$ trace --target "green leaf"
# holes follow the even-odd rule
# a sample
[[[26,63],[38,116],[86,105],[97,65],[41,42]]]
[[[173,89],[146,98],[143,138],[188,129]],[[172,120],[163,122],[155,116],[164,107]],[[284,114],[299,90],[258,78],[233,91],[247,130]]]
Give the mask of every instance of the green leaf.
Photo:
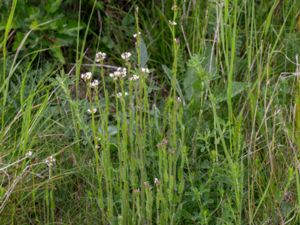
[[[99,1],[97,1],[95,7],[95,8],[99,10],[103,10],[104,9],[104,5],[102,4],[106,4]],[[91,1],[92,5],[94,2],[95,1]]]
[[[184,105],[185,105],[185,102],[183,94],[180,86],[177,80],[176,81],[176,91],[179,96],[181,99]],[[162,67],[170,82],[172,81],[172,72],[166,65],[162,65]]]
[[[147,48],[143,39],[141,39],[140,42],[140,67],[145,67],[149,59],[148,54]]]
[[[62,34],[68,35],[74,37],[78,36],[77,35],[78,29],[80,30],[84,28],[85,26],[85,24],[81,22],[78,27],[78,22],[74,20],[70,20],[64,19],[63,21],[62,19],[62,24],[60,28],[59,33]]]
[[[132,26],[130,25],[134,24],[135,19],[134,16],[130,15],[132,14],[128,14],[123,18],[122,22],[122,26]]]
[[[30,25],[30,29],[35,30],[37,29],[39,24],[37,20],[35,18],[35,21],[34,19]]]
[[[201,80],[196,74],[196,72],[194,68],[189,68],[187,72],[186,73],[185,80],[184,78],[183,84],[186,98],[189,100],[191,100],[191,99],[195,93],[197,91],[201,91],[201,85],[199,86],[200,85],[196,85],[196,83],[200,83],[201,84]],[[195,89],[196,87],[196,90]]]
[[[238,95],[248,88],[248,83],[244,82],[240,82],[234,81],[232,84],[232,93],[231,98],[232,98]],[[216,102],[219,103],[227,100],[227,88],[223,88],[223,92],[222,90],[221,92],[217,90],[218,91],[215,91],[220,93],[216,95]]]
[[[17,49],[20,45],[25,35],[23,32],[17,32],[16,37],[15,35],[15,39],[13,45],[13,51],[16,51]]]
[[[65,61],[61,48],[56,46],[54,47],[53,47],[50,49],[52,54],[54,55],[54,57],[58,59],[60,63],[65,64]]]
[[[117,127],[113,125],[109,125],[107,129],[108,129],[108,134],[111,136],[113,136],[117,134],[118,132],[118,128]],[[97,129],[99,130],[100,134],[105,135],[105,134],[101,128]]]
[[[6,192],[6,189],[4,187],[0,186],[0,198],[2,198]]]
[[[113,40],[108,36],[104,36],[101,41],[102,41],[102,42],[108,49],[112,49],[115,45],[116,46]]]
[[[113,136],[117,134],[118,132],[118,130],[116,126],[110,125],[108,127],[108,131],[111,136]]]
[[[45,7],[47,12],[49,13],[53,13],[56,12],[59,8],[62,2],[62,0],[49,0],[46,5]]]

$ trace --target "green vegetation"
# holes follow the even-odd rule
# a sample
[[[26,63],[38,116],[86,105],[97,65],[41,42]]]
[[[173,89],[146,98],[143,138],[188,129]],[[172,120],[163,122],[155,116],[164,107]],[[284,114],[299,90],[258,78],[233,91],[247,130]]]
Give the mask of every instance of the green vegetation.
[[[300,224],[300,77],[299,55],[300,51],[300,0],[164,0],[134,0],[2,0],[0,6],[0,224],[49,224],[142,225],[203,224],[207,225],[236,224]]]

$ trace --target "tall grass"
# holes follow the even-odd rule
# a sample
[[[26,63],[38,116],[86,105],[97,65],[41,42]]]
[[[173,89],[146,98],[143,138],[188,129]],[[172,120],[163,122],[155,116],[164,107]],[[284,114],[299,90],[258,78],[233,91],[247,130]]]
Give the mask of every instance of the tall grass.
[[[237,224],[299,224],[300,185],[299,172],[300,121],[299,96],[300,91],[298,54],[295,42],[299,41],[299,12],[300,4],[297,0],[285,1],[209,1],[175,1],[137,1],[121,7],[116,4],[100,13],[97,1],[93,1],[85,30],[81,30],[83,1],[78,2],[78,30],[74,64],[61,65],[59,61],[46,55],[49,49],[41,49],[25,54],[27,39],[38,30],[39,26],[34,27],[26,34],[15,52],[7,47],[18,1],[13,1],[1,40],[2,54],[0,84],[1,113],[0,154],[0,224],[7,224]],[[126,21],[131,21],[133,36],[119,36],[120,32],[105,27],[96,34],[92,32],[93,19],[103,13],[114,15],[111,11],[119,13],[128,20],[116,21],[114,26],[126,31]],[[102,46],[108,34],[121,41],[110,52]],[[119,54],[120,49],[132,53],[127,58]],[[108,55],[99,58],[95,53],[104,51]],[[109,18],[104,24],[111,24]],[[89,71],[92,77],[86,78]]]

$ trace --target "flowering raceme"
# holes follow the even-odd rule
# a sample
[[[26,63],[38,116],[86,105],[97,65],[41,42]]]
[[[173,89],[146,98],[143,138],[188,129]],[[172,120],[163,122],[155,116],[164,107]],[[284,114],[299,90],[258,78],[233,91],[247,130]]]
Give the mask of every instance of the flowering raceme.
[[[125,52],[121,54],[121,58],[125,60],[125,61],[129,61],[129,57],[130,58],[132,54],[129,52]]]
[[[96,55],[95,60],[96,62],[100,62],[104,60],[106,57],[106,53],[102,52],[97,52]]]
[[[87,72],[82,74],[81,75],[81,79],[82,79],[86,82],[90,80],[92,77],[92,73],[91,72]]]
[[[123,67],[118,67],[116,71],[112,73],[109,74],[109,76],[115,80],[123,78],[127,76],[127,69]]]

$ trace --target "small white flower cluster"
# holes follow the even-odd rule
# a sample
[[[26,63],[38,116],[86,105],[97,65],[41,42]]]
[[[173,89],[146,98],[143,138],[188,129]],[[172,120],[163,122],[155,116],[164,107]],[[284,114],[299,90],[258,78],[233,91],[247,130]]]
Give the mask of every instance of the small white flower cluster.
[[[176,21],[173,21],[169,20],[169,24],[172,26],[176,26],[177,25]]]
[[[137,38],[140,34],[141,36],[141,32],[137,32],[139,33],[136,33],[132,36],[135,38]]]
[[[96,62],[100,62],[104,60],[106,57],[106,53],[102,52],[97,52],[96,55],[95,60]]]
[[[26,153],[26,157],[30,158],[33,154],[33,153],[34,152],[30,151]]]
[[[141,70],[143,73],[148,73],[149,75],[150,71],[148,68],[146,68],[142,67]]]
[[[109,74],[109,76],[115,80],[123,78],[127,76],[127,69],[122,67],[118,67],[116,71],[112,73]]]
[[[133,76],[128,79],[131,81],[135,81],[139,79],[139,76],[135,74]]]
[[[96,80],[91,81],[92,77],[92,73],[91,72],[88,72],[81,74],[81,79],[83,79],[86,83],[87,81],[88,86],[92,87],[90,88],[95,88],[99,85],[99,81],[95,79]]]
[[[87,81],[91,80],[92,76],[92,73],[91,72],[87,72],[82,74],[81,75],[81,80],[82,78],[85,82],[89,82]]]
[[[133,189],[133,193],[135,194],[140,193],[140,189],[138,187],[137,189]]]
[[[56,160],[53,156],[49,156],[45,161],[45,162],[49,167],[53,166]]]
[[[161,183],[159,179],[155,177],[154,179],[154,183],[157,188],[161,185]],[[144,188],[147,189],[152,189],[152,187],[148,181],[146,181],[142,184],[144,184]],[[133,189],[133,193],[140,193],[140,189],[138,187],[137,189]]]
[[[90,84],[89,82],[89,86],[92,88],[96,88],[99,84],[99,81],[98,80],[93,80]]]
[[[129,61],[129,57],[130,58],[132,54],[129,52],[125,52],[121,54],[121,58],[126,61]]]
[[[123,96],[122,92],[120,92],[116,94],[117,99],[118,98],[121,98]],[[128,92],[124,92],[124,96],[128,96]]]
[[[90,108],[92,109],[88,109],[87,112],[89,114],[93,114],[97,112],[97,108]]]

